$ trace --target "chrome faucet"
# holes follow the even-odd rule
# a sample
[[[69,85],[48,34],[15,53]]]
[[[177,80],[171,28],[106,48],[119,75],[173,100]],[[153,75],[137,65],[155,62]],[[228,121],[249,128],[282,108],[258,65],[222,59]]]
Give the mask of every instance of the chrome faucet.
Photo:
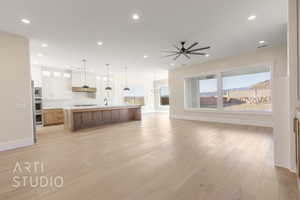
[[[108,100],[106,96],[104,99],[104,105],[107,106],[108,106]]]

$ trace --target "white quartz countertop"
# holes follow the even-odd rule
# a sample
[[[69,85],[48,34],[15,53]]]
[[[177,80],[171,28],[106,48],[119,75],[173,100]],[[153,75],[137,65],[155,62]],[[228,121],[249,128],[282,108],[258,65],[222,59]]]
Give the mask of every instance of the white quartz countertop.
[[[94,109],[110,108],[111,108],[130,107],[128,108],[133,107],[141,107],[140,105],[125,104],[121,105],[110,105],[106,106],[102,105],[92,106],[75,106],[65,107],[62,109],[67,110],[79,110]]]
[[[63,107],[44,107],[41,109],[45,110],[58,109],[63,109]]]

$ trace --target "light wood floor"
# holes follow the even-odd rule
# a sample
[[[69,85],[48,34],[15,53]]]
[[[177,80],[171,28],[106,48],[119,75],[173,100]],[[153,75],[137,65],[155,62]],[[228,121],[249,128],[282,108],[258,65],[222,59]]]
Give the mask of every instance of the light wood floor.
[[[52,199],[69,200],[183,200],[292,200],[297,199],[296,176],[286,170],[273,167],[273,151],[272,130],[268,128],[262,128],[177,120],[169,120],[168,115],[147,115],[142,122],[131,122],[104,126],[99,128],[86,130],[72,134],[64,131],[62,126],[57,126],[40,129],[38,137],[38,144],[33,146],[5,152],[0,152],[0,199],[7,200],[39,199],[48,200]],[[17,161],[40,161],[45,163],[45,176],[64,176],[64,186],[58,189],[49,187],[43,188],[20,187],[16,189],[12,187],[12,171]]]

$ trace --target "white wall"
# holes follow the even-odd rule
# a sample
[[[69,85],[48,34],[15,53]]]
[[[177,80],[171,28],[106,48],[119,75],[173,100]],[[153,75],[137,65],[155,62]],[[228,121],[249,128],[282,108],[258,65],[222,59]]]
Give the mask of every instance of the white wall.
[[[188,67],[180,68],[169,71],[170,103],[170,116],[174,118],[209,121],[214,121],[228,123],[233,123],[274,127],[275,161],[276,165],[291,169],[290,166],[290,145],[287,121],[289,118],[289,101],[287,69],[287,50],[286,46],[277,46],[275,47],[260,49],[250,53],[233,57],[226,58]],[[273,77],[272,84],[273,89],[272,93],[273,99],[273,115],[257,114],[241,114],[210,112],[201,111],[195,112],[189,111],[184,109],[184,77],[206,72],[250,66],[262,63],[269,63],[273,63]]]
[[[33,144],[33,130],[31,93],[32,95],[31,86],[30,70],[29,55],[29,42],[26,38],[8,33],[0,32],[0,85],[1,95],[0,108],[1,112],[0,119],[1,132],[0,137],[0,150],[4,150],[22,146]]]

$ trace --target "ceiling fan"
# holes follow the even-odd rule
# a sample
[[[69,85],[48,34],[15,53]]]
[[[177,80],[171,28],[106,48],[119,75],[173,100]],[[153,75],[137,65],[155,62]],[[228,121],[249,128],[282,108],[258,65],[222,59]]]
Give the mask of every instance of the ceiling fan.
[[[180,49],[177,45],[173,45],[173,47],[177,50],[171,51],[164,51],[171,54],[164,56],[167,57],[176,56],[172,59],[176,60],[182,55],[184,55],[186,58],[191,59],[190,55],[199,55],[204,56],[209,54],[205,53],[198,52],[200,51],[206,50],[211,48],[208,45],[207,47],[192,49],[199,44],[198,42],[194,42],[193,44],[186,48],[185,46],[186,42],[182,41],[184,42],[179,43],[181,44],[181,48]]]

